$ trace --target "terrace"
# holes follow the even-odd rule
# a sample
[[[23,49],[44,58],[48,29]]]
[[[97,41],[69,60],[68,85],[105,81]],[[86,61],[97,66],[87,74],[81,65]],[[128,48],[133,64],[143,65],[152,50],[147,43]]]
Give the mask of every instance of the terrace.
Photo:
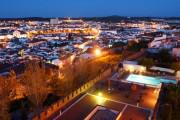
[[[118,82],[112,81],[111,84],[111,90],[109,93],[107,80],[104,80],[95,85],[95,86],[86,93],[76,101],[74,102],[65,109],[62,113],[55,117],[55,120],[71,120],[73,117],[73,120],[82,120],[86,118],[90,118],[93,116],[89,117],[97,106],[100,106],[105,108],[111,111],[116,111],[117,116],[112,118],[114,119],[121,120],[126,120],[130,119],[137,120],[146,120],[152,117],[153,111],[155,107],[159,94],[159,89],[155,88],[141,86],[128,83]],[[96,114],[96,112],[93,113]]]
[[[85,95],[78,100],[78,101],[71,105],[68,109],[63,112],[61,116],[58,117],[54,120],[71,120],[73,117],[73,120],[82,120],[86,118],[97,106],[98,105],[104,106],[104,107],[112,109],[118,112],[119,113],[118,118],[119,116],[118,120],[124,120],[125,116],[127,117],[129,111],[131,113],[134,120],[142,120],[149,119],[147,118],[151,115],[151,111],[147,109],[142,108],[134,106],[134,105],[123,103],[119,101],[116,101],[104,98],[98,98],[100,97],[95,95],[89,94],[85,94]],[[116,113],[113,117],[113,118],[117,117],[117,115]],[[140,116],[136,116],[136,113],[139,113]],[[93,116],[92,120],[94,118]],[[122,119],[121,117],[122,115]],[[140,118],[142,119],[139,119]]]

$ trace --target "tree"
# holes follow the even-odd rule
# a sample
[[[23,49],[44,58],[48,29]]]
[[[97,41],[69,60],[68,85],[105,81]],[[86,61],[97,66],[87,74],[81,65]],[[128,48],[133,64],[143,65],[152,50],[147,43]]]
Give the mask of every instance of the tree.
[[[45,73],[47,72],[46,71],[45,68],[43,64],[40,64],[36,62],[31,62],[30,64],[26,65],[26,69],[25,70],[22,78],[22,82],[25,86],[26,90],[26,95],[27,93],[28,98],[33,104],[35,108],[37,114],[39,114],[39,113],[43,106],[43,103],[46,99],[50,90],[48,84],[51,78],[52,77]]]
[[[102,72],[106,69],[110,67],[110,66],[107,65],[113,65],[117,63],[120,59],[120,58],[119,54],[118,56],[109,56],[95,59],[91,60],[80,59],[72,63],[70,62],[66,62],[64,66],[60,69],[60,77],[56,77],[59,75],[55,75],[52,80],[51,83],[51,85],[53,89],[53,93],[58,94],[56,95],[64,96],[68,94],[90,80],[94,79],[96,77]]]
[[[10,84],[11,88],[12,86],[11,90],[11,94],[10,95],[11,99],[15,99],[13,98],[17,97],[16,94],[17,90],[16,92],[17,83],[16,74],[13,70],[11,70],[9,75],[7,79],[9,80]]]
[[[9,108],[9,101],[10,103],[9,95],[10,93],[9,84],[4,78],[0,77],[0,109],[1,107],[0,112],[0,119],[3,120],[9,120],[10,118],[10,116],[8,112]]]
[[[180,62],[174,62],[176,63],[172,63],[171,68],[177,71],[179,71],[180,69]]]
[[[78,64],[77,62],[75,66],[75,71],[77,72],[76,75],[76,79],[78,83],[82,85],[83,84],[89,81],[90,80],[94,79],[96,77],[104,70],[106,65],[107,65],[106,62],[103,62],[108,60],[109,59],[101,57],[100,58],[94,59],[89,61],[84,59],[79,60]]]
[[[171,86],[173,87],[169,87],[168,90],[168,94],[167,98],[168,102],[172,104],[174,108],[177,108],[180,101],[177,100],[180,100],[180,87],[179,86],[175,87],[177,86]]]
[[[128,43],[128,50],[133,51],[139,51],[144,48],[147,48],[148,47],[148,43],[145,41],[132,41]]]
[[[160,109],[160,114],[159,114],[161,119],[164,120],[176,120],[180,118],[180,86],[178,85],[167,85],[169,86],[165,86],[161,89],[163,89],[163,93],[164,93],[162,101],[160,103],[161,108]]]
[[[161,119],[164,120],[172,120],[172,106],[170,104],[167,104],[163,105],[161,109],[162,109],[160,113]]]
[[[57,77],[53,77],[50,83],[50,85],[52,89],[52,93],[58,96],[65,96],[66,95],[64,86],[63,85],[62,79],[61,79]]]
[[[147,67],[148,68],[149,68],[154,65],[154,63],[153,59],[149,58],[142,58],[141,60],[140,58],[139,64],[140,64]]]
[[[14,72],[12,71],[11,70],[9,77],[5,78],[6,77],[1,77],[0,75],[0,120],[10,120],[9,107],[9,106],[11,99],[12,95],[11,95],[14,91],[14,87],[16,83],[15,79],[16,80],[15,76],[16,77]]]
[[[88,75],[87,76],[87,80],[91,80],[98,76],[104,69],[103,67],[104,67],[103,63],[97,62],[93,62],[95,63],[88,63],[90,64],[86,67],[88,67],[88,72],[87,70]]]
[[[61,90],[59,91],[63,91],[64,94],[66,94],[72,91],[73,89],[74,91],[74,87],[75,81],[74,83],[75,78],[75,74],[78,72],[75,72],[74,67],[70,62],[67,62],[66,65],[63,66],[60,71],[60,75],[61,77],[59,83],[60,81],[59,85],[60,84],[63,86],[59,86]]]
[[[163,49],[158,53],[157,58],[159,61],[159,62],[166,63],[171,63],[173,59],[171,55],[168,50],[164,49]]]
[[[82,59],[78,61],[75,66],[75,70],[77,74],[76,75],[77,81],[76,82],[80,85],[81,85],[88,81],[88,80],[90,76],[90,68],[89,67],[90,63],[87,61],[83,59]]]

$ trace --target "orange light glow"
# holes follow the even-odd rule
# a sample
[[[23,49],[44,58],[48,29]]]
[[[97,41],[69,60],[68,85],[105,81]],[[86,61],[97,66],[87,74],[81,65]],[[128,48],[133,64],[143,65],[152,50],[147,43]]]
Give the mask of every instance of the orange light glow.
[[[98,56],[102,55],[101,54],[101,50],[100,49],[96,49],[95,51],[95,55]]]

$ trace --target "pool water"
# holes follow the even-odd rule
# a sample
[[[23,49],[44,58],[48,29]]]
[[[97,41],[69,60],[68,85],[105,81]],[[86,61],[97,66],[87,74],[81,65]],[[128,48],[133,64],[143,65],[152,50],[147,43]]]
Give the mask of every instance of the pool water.
[[[162,83],[168,83],[175,84],[178,82],[175,80],[163,79],[156,77],[152,77],[140,75],[130,74],[127,79],[127,81],[132,82],[143,84],[151,85],[154,86],[158,86]]]

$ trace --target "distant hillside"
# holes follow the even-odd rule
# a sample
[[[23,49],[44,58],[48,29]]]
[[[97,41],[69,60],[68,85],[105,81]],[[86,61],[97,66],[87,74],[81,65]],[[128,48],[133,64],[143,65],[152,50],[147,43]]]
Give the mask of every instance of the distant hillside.
[[[120,22],[122,20],[129,21],[133,20],[136,21],[140,20],[151,21],[153,19],[159,19],[174,20],[180,20],[180,17],[168,17],[164,18],[160,17],[129,17],[119,16],[114,15],[114,16],[98,17],[88,17],[74,18],[71,19],[81,19],[89,21],[89,20],[93,21],[106,22]],[[29,17],[25,18],[0,18],[0,21],[17,20],[33,21],[48,21],[52,18],[35,17]],[[59,19],[63,19],[65,18],[59,17]]]
[[[142,20],[147,21],[151,21],[153,19],[158,19],[173,20],[180,20],[180,17],[168,17],[170,18],[166,17],[168,18],[153,17],[129,17],[115,16],[108,16],[106,17],[86,17],[82,19],[87,20],[91,20],[103,22],[118,22],[122,20],[129,21],[133,21],[131,20],[137,21]]]
[[[82,19],[87,20],[91,20],[103,22],[120,22],[122,20],[127,20],[125,21],[132,20],[151,20],[151,18],[149,17],[129,17],[115,16],[109,16],[105,17],[88,17],[90,18],[86,17]]]
[[[29,17],[25,18],[0,18],[0,21],[9,21],[18,20],[31,21],[49,21],[50,19],[50,18],[36,17]]]

